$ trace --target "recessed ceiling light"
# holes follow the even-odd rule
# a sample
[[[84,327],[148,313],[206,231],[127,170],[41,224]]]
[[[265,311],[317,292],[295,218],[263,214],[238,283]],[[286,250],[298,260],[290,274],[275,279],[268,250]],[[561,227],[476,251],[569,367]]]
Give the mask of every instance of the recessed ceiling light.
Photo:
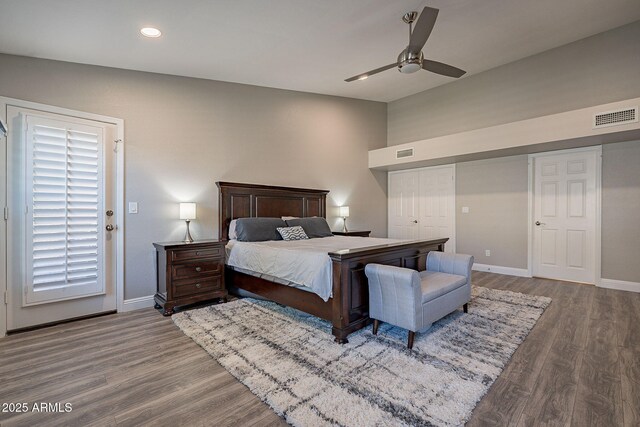
[[[156,28],[150,27],[145,27],[140,30],[141,34],[146,37],[152,38],[156,38],[161,36],[161,31]]]

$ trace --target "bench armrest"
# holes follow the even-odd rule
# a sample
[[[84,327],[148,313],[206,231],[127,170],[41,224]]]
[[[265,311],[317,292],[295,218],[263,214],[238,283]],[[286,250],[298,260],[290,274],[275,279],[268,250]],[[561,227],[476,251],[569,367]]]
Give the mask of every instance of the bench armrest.
[[[464,276],[467,278],[467,283],[470,284],[471,280],[471,271],[474,261],[474,257],[470,255],[446,253],[435,251],[428,252],[427,261],[427,271],[439,272]]]
[[[369,264],[364,268],[369,284],[369,309],[371,318],[382,320],[413,331],[417,329],[416,320],[422,307],[421,279],[418,272],[410,269],[378,264]]]

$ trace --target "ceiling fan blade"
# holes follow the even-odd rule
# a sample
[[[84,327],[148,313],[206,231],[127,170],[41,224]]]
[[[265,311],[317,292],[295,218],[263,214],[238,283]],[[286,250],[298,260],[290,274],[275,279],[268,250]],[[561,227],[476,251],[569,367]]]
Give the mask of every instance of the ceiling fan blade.
[[[439,12],[440,10],[425,6],[416,23],[410,38],[408,49],[409,52],[417,54],[422,50],[433,29]]]
[[[458,78],[465,74],[467,72],[465,71],[447,64],[431,60],[424,59],[422,63],[422,69],[438,74],[451,77]]]
[[[350,82],[358,80],[362,80],[372,75],[385,71],[394,67],[397,67],[397,63],[393,63],[385,66],[354,76],[344,80],[346,81],[344,82]]]

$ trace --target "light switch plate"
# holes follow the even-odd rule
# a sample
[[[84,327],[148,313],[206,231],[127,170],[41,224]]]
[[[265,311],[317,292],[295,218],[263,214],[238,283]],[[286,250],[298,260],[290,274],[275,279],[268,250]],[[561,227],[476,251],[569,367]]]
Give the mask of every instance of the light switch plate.
[[[137,214],[138,212],[138,203],[136,202],[129,202],[128,207],[128,212],[131,214]]]
[[[470,211],[469,207],[465,206],[463,207],[462,208],[462,213],[466,213],[465,214],[470,212]]]

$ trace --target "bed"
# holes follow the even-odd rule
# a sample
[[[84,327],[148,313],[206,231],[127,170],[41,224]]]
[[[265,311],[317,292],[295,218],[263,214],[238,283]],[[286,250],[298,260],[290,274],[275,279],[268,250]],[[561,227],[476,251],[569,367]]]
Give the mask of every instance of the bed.
[[[346,343],[349,334],[369,324],[368,309],[368,285],[364,270],[365,264],[372,263],[400,266],[421,271],[426,268],[426,256],[431,250],[443,251],[447,238],[430,240],[394,242],[356,249],[337,250],[328,253],[331,263],[331,296],[326,302],[315,293],[243,272],[227,265],[225,273],[227,287],[232,294],[242,290],[322,318],[332,323],[332,332],[337,343]],[[298,188],[224,182],[216,182],[219,189],[219,237],[224,240],[228,239],[229,225],[233,219],[252,217],[326,217],[326,196],[330,191]]]

